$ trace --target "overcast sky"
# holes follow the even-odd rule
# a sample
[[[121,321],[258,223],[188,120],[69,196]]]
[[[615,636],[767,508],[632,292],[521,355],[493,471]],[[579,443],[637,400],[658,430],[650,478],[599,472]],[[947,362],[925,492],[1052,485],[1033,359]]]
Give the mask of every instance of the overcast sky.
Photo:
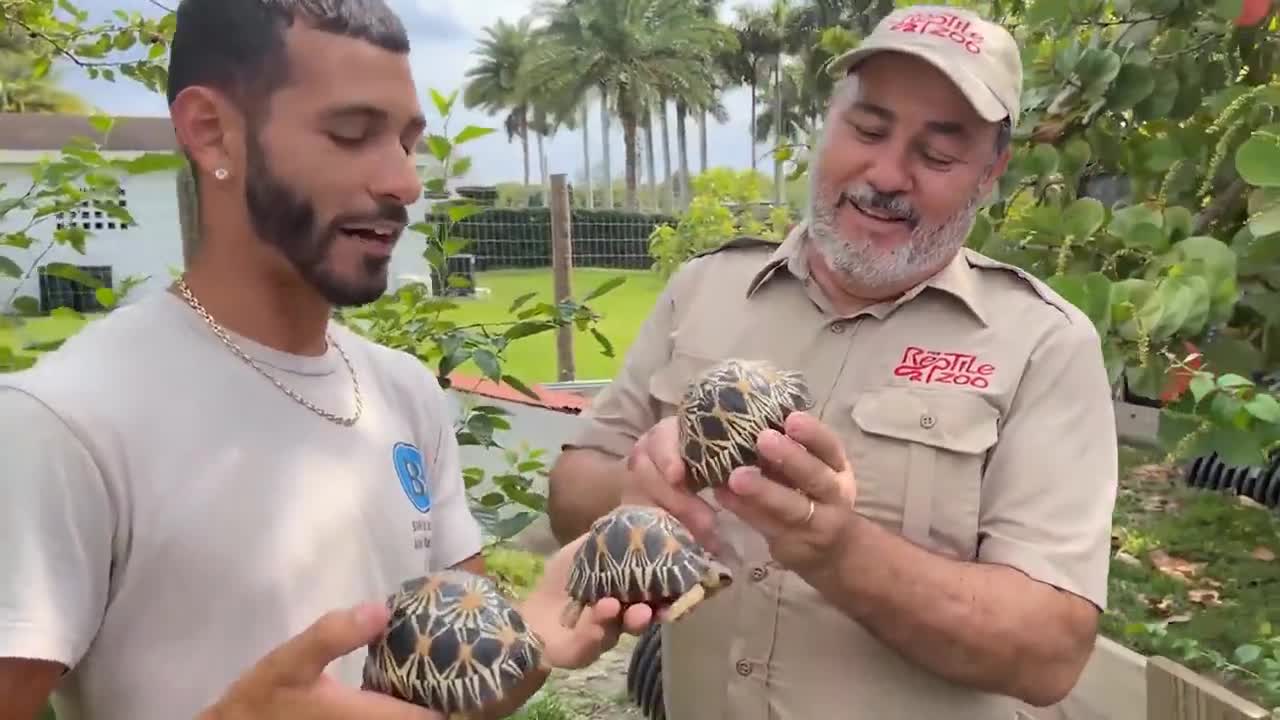
[[[435,112],[425,93],[430,87],[446,92],[461,88],[466,70],[477,61],[472,54],[483,27],[502,17],[513,21],[528,12],[534,0],[389,0],[410,31],[413,48],[411,57],[423,103],[429,114]],[[73,67],[62,70],[62,83],[102,110],[113,115],[165,115],[167,110],[163,95],[151,92],[131,80],[94,81]],[[723,126],[712,120],[708,133],[709,163],[714,166],[750,167],[749,127],[750,92],[739,89],[724,98],[731,119]],[[523,170],[519,141],[508,143],[504,132],[499,132],[467,144],[468,152],[473,158],[473,167],[466,180],[477,183],[519,181]],[[550,172],[566,172],[572,179],[581,172],[581,138],[576,132],[563,131],[546,143]],[[78,5],[99,18],[118,8],[152,14],[159,12],[146,0],[78,0]],[[502,118],[464,109],[459,101],[450,130],[471,122],[501,129]],[[611,160],[615,177],[623,177],[621,123],[613,122]],[[599,169],[599,113],[596,107],[590,115],[592,162]],[[691,170],[697,171],[698,152],[696,123],[688,123]],[[727,19],[738,4],[763,6],[768,0],[729,0],[723,13]],[[531,141],[531,182],[538,182],[536,148]],[[761,166],[766,173],[773,167],[767,163]],[[655,155],[661,172],[661,153]],[[674,131],[674,110],[669,110]],[[768,150],[761,144],[756,154]]]

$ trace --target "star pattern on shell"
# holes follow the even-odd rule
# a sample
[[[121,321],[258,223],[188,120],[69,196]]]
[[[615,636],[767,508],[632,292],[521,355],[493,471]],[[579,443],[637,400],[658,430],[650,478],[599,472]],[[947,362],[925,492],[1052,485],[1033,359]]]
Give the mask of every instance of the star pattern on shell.
[[[680,618],[700,602],[732,583],[733,575],[729,568],[714,559],[695,539],[688,529],[668,512],[654,506],[623,505],[595,521],[588,532],[588,537],[575,553],[566,588],[569,598],[560,620],[565,627],[573,627],[585,608],[607,597],[616,598],[624,607],[637,603],[649,603],[659,607],[670,605],[663,621],[672,622]]]
[[[762,431],[769,427],[782,433],[785,421],[792,412],[809,410],[814,404],[807,381],[800,372],[780,369],[766,361],[734,358],[710,367],[691,381],[677,409],[680,450],[693,491],[725,485],[731,472],[737,467],[756,464],[756,441]]]
[[[534,670],[548,670],[543,654],[544,642],[526,623],[520,613],[489,578],[461,570],[445,570],[407,581],[386,601],[392,613],[386,629],[369,647],[363,671],[363,687],[460,719],[475,717],[502,700]]]

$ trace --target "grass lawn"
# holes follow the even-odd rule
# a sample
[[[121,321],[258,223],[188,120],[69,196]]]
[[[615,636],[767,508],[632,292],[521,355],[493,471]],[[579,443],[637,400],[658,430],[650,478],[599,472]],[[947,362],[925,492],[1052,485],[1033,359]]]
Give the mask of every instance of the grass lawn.
[[[623,284],[589,304],[601,317],[596,327],[613,345],[614,357],[606,357],[596,339],[586,330],[575,330],[574,344],[577,380],[611,380],[662,288],[661,279],[647,271],[577,268],[571,280],[573,294],[580,298],[604,282],[620,276],[626,278]],[[490,291],[486,297],[457,300],[457,309],[449,312],[449,318],[460,324],[509,321],[508,309],[516,298],[529,293],[536,293],[535,301],[552,302],[554,297],[551,272],[544,269],[486,271],[478,275],[477,285]],[[504,356],[504,370],[528,384],[551,382],[557,379],[555,332],[547,332],[514,341]],[[28,343],[47,342],[68,337],[81,328],[86,320],[62,316],[27,318],[16,328],[0,319],[0,349],[7,348],[21,354],[34,354],[20,349]],[[478,374],[478,370],[469,364],[464,369]]]
[[[1167,656],[1201,673],[1213,676],[1233,690],[1267,708],[1280,707],[1280,553],[1280,512],[1228,495],[1187,488],[1182,473],[1154,461],[1158,458],[1126,448],[1121,457],[1124,470],[1115,516],[1109,607],[1103,621],[1103,634],[1143,654]]]
[[[613,377],[662,288],[662,281],[649,271],[576,268],[571,279],[572,294],[579,299],[601,284],[619,276],[627,278],[623,284],[588,304],[601,316],[597,328],[613,346],[614,357],[605,357],[598,341],[587,330],[574,330],[575,380],[607,380]],[[477,285],[490,291],[488,297],[458,301],[458,310],[450,311],[451,318],[460,323],[499,322],[508,320],[508,309],[515,299],[528,293],[537,293],[536,301],[553,302],[553,281],[549,270],[498,270],[478,274]],[[505,354],[504,369],[528,384],[556,381],[557,377],[555,332],[547,332],[514,341]]]

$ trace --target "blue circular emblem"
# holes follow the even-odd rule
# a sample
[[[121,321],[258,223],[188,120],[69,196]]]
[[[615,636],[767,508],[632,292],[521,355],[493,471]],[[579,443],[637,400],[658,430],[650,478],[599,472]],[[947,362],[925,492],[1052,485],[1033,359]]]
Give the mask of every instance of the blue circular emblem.
[[[399,442],[394,445],[392,455],[393,465],[404,492],[416,509],[423,513],[427,512],[431,506],[427,472],[421,451],[411,443]]]

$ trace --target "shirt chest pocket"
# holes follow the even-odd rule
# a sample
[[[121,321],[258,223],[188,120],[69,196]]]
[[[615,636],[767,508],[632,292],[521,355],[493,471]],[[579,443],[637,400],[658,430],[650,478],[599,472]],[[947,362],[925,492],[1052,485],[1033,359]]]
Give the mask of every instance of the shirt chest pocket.
[[[1000,412],[983,397],[970,391],[892,386],[870,389],[858,398],[850,412],[857,431],[850,458],[858,485],[857,504],[866,515],[900,531],[911,542],[964,559],[971,559],[976,552],[980,513],[982,478],[988,450],[997,442]]]

